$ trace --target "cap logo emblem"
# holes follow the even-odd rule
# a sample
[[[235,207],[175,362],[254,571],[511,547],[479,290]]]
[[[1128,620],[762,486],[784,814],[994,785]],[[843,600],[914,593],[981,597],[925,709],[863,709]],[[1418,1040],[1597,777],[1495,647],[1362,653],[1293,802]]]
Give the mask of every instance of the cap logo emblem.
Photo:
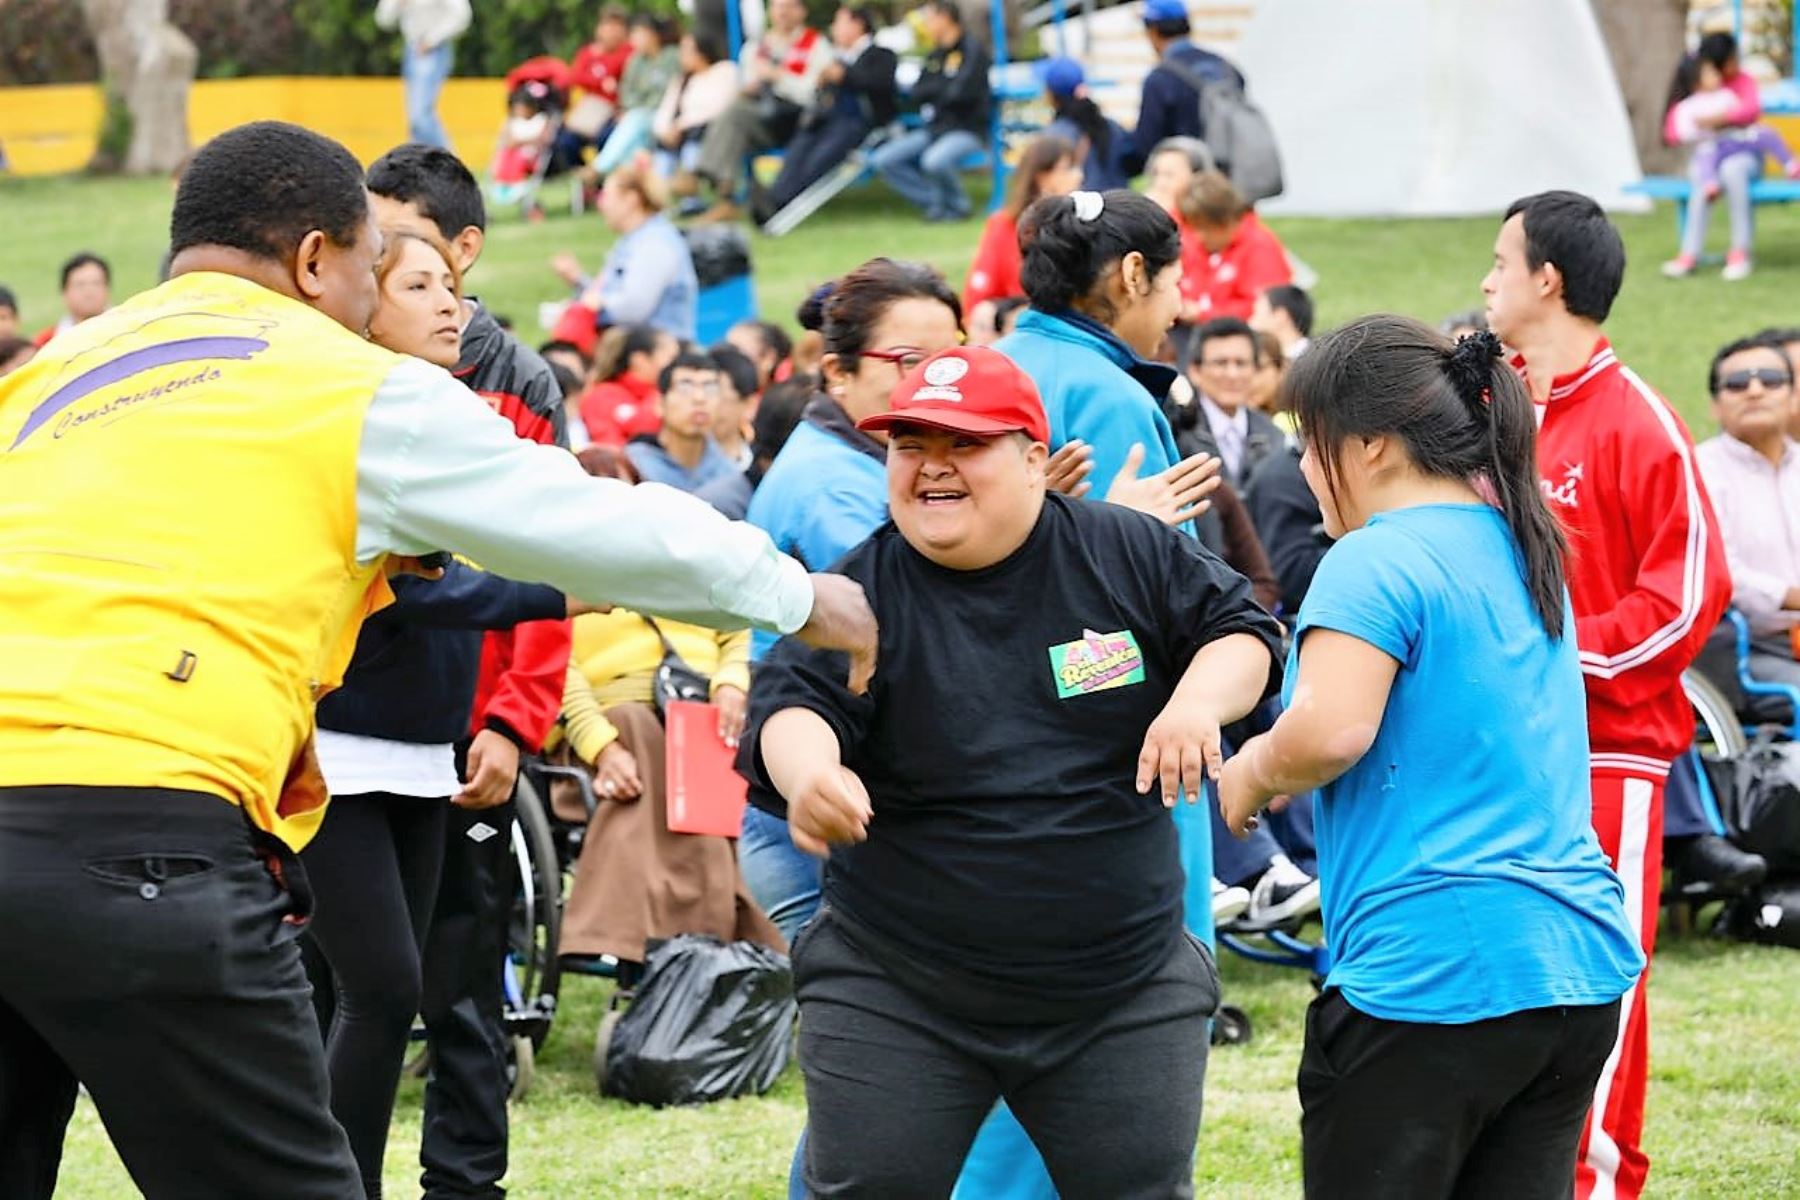
[[[923,376],[924,383],[937,387],[943,387],[956,383],[968,373],[969,365],[967,361],[959,357],[946,357],[935,360],[926,366]]]

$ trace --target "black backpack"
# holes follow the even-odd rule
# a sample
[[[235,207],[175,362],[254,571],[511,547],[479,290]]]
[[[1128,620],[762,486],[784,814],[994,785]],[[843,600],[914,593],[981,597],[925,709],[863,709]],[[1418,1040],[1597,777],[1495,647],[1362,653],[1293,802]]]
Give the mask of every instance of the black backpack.
[[[1274,132],[1265,114],[1248,100],[1245,90],[1228,81],[1209,79],[1169,56],[1159,64],[1198,93],[1202,136],[1220,168],[1250,203],[1280,195],[1284,189],[1280,154]]]

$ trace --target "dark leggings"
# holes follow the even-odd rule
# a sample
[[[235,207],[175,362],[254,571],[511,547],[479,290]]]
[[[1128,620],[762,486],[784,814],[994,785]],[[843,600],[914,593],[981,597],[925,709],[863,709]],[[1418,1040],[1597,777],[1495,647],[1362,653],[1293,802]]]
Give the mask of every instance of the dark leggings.
[[[380,1197],[383,1159],[394,1100],[411,1025],[420,1008],[421,948],[438,888],[444,856],[447,800],[365,793],[334,798],[319,833],[300,855],[315,894],[315,911],[308,930],[329,970],[329,985],[315,978],[315,987],[332,986],[335,1002],[326,1042],[332,1111],[348,1136],[370,1200]]]

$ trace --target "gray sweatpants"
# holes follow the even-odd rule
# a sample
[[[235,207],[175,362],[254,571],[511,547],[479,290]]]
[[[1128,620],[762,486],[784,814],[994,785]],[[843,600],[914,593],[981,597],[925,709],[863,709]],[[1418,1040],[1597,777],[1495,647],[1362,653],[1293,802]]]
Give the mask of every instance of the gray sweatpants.
[[[900,983],[850,941],[827,906],[802,933],[792,953],[801,1014],[800,1058],[809,1106],[804,1175],[810,1196],[820,1200],[850,1197],[943,1198],[950,1194],[974,1137],[997,1099],[1003,1097],[1039,1149],[1062,1200],[1164,1200],[1190,1196],[1208,1047],[1208,1017],[1218,1008],[1218,978],[1209,953],[1183,933],[1164,967],[1139,990],[1093,1018],[1061,1024],[1028,1026],[977,1024],[949,1016]]]

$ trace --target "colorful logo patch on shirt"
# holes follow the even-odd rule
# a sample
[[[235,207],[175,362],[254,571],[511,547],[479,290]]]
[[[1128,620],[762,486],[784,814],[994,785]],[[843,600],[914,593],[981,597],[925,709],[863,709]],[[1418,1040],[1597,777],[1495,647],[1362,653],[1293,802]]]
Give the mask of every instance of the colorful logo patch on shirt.
[[[1145,678],[1144,658],[1134,634],[1130,630],[1108,633],[1084,630],[1082,639],[1051,647],[1048,651],[1059,700],[1142,683]]]

